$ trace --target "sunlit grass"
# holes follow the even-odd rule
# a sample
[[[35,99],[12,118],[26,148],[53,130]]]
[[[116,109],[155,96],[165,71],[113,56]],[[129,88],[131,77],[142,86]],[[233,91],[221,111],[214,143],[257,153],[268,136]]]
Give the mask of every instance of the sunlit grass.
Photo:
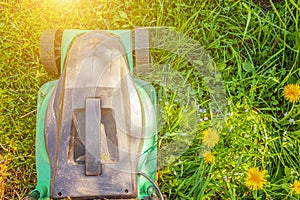
[[[221,72],[228,100],[226,124],[213,148],[209,149],[214,157],[214,162],[205,162],[203,155],[203,131],[209,128],[210,115],[209,108],[209,93],[199,73],[183,59],[171,54],[163,53],[153,55],[153,59],[160,63],[167,63],[181,73],[182,77],[186,78],[198,98],[199,106],[199,121],[197,134],[192,139],[190,148],[170,165],[160,169],[158,182],[163,192],[171,199],[252,199],[256,198],[267,199],[299,199],[296,189],[292,190],[291,185],[300,180],[300,141],[300,103],[291,103],[283,97],[284,85],[299,83],[300,72],[299,61],[300,37],[299,32],[299,0],[284,0],[267,10],[249,1],[171,1],[127,1],[123,2],[96,0],[54,0],[44,1],[26,0],[17,2],[7,1],[0,1],[0,86],[0,166],[0,198],[9,199],[20,199],[26,195],[34,188],[36,181],[34,158],[35,116],[37,91],[42,84],[53,79],[45,73],[39,61],[39,41],[41,33],[46,29],[55,27],[65,29],[129,29],[140,26],[174,26],[177,30],[200,42],[210,54]],[[250,191],[244,183],[247,172],[252,166],[267,171],[266,178],[267,182],[261,190]],[[182,119],[179,110],[168,109],[170,125]],[[176,95],[161,98],[161,107],[176,105]],[[160,134],[160,145],[169,140],[163,130],[173,130],[178,127],[164,127]]]

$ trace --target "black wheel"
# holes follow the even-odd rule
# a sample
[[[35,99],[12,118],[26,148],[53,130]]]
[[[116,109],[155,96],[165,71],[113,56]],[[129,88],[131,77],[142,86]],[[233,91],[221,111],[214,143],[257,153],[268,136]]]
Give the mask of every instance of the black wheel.
[[[41,37],[40,46],[40,52],[41,62],[46,72],[51,75],[59,75],[60,73],[61,50],[61,44],[63,31],[59,29],[49,29],[44,31]]]

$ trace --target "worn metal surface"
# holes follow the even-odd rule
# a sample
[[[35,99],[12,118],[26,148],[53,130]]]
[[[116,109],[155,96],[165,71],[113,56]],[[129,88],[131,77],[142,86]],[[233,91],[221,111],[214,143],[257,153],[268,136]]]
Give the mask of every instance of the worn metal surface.
[[[143,136],[142,120],[132,122],[131,117],[131,111],[142,118],[142,108],[133,82],[128,75],[130,73],[122,45],[119,39],[101,31],[92,31],[77,38],[74,42],[66,59],[64,74],[61,78],[61,88],[55,90],[57,98],[52,98],[51,104],[48,108],[45,132],[51,166],[51,188],[50,197],[55,198],[73,197],[96,198],[130,198],[137,197],[137,181],[138,155],[141,149],[141,140]],[[100,145],[94,149],[93,138],[101,144],[101,128],[92,129],[96,122],[91,120],[89,113],[97,108],[92,108],[96,102],[92,103],[86,107],[87,98],[96,98],[101,99],[101,106],[96,113],[99,122],[102,109],[106,111],[107,123],[103,115],[101,121],[105,128],[107,148],[110,156],[108,162],[99,162]],[[78,110],[85,110],[85,126],[77,124],[76,120],[80,115]],[[82,158],[74,159],[77,146],[86,150]],[[82,138],[82,133],[85,137],[85,143]],[[88,156],[87,151],[93,154]],[[75,144],[76,139],[78,135],[77,141],[78,145]],[[86,146],[91,144],[91,148]]]

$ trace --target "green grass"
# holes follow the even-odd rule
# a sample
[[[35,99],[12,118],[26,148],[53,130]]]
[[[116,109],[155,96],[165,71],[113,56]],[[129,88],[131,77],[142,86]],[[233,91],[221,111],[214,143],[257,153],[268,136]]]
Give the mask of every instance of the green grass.
[[[172,26],[178,31],[198,41],[212,57],[222,76],[228,101],[227,110],[231,115],[227,117],[218,145],[212,151],[216,158],[215,163],[211,165],[204,162],[201,153],[202,131],[209,127],[209,120],[195,125],[196,132],[191,140],[192,144],[181,157],[171,158],[172,163],[159,170],[159,184],[163,192],[171,199],[299,199],[300,197],[290,190],[290,185],[296,180],[300,180],[300,103],[291,104],[282,97],[283,87],[289,83],[300,83],[300,69],[299,65],[300,35],[299,26],[300,0],[284,0],[267,10],[252,2],[244,0],[206,1],[148,1],[140,0],[123,2],[98,0],[73,0],[73,2],[53,0],[44,1],[30,0],[22,0],[18,1],[2,0],[0,4],[0,114],[0,199],[20,199],[25,196],[34,188],[36,181],[34,149],[37,91],[42,84],[54,78],[46,74],[39,62],[39,40],[42,32],[46,29],[55,27],[65,29],[130,29],[140,26]],[[153,59],[158,63],[167,63],[185,79],[193,92],[191,93],[200,106],[208,109],[210,100],[208,88],[198,71],[185,60],[173,54],[153,51]],[[162,145],[179,136],[174,133],[187,128],[179,125],[185,122],[176,100],[181,95],[157,84],[160,103],[166,122],[159,132],[159,144]],[[245,186],[244,181],[247,169],[254,166],[267,171],[267,183],[262,190],[252,191]],[[198,114],[202,119],[211,115],[207,112]],[[289,122],[290,117],[296,121],[295,125]],[[189,99],[189,92],[183,95]],[[289,116],[283,116],[287,112]]]

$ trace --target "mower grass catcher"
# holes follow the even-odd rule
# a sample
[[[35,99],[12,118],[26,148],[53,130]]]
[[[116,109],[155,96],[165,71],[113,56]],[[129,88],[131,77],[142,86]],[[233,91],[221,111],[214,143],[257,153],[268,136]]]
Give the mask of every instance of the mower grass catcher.
[[[45,70],[52,75],[60,75],[59,79],[45,84],[41,87],[38,96],[36,144],[36,166],[38,178],[36,188],[30,194],[27,199],[128,199],[163,199],[161,193],[155,184],[155,176],[157,160],[155,108],[156,94],[152,85],[144,81],[133,78],[133,60],[132,51],[133,47],[144,41],[146,45],[148,37],[144,29],[109,31],[94,31],[68,30],[62,31],[54,29],[45,31],[42,36],[40,54]],[[135,63],[140,62],[139,57],[148,58],[144,48],[141,54],[136,48]]]

